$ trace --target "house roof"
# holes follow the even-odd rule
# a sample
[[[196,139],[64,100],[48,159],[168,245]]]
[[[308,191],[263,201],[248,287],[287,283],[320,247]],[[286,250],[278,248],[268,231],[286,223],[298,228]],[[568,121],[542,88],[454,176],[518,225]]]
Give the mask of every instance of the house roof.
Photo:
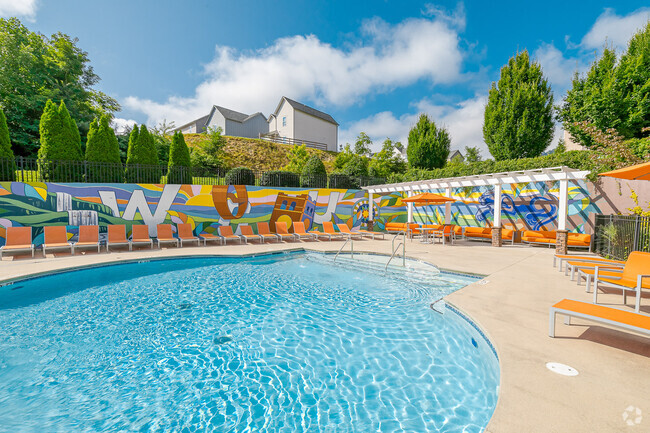
[[[298,102],[284,96],[283,96],[280,101],[276,109],[272,115],[277,117],[277,115],[282,104],[283,100],[290,104],[294,109],[318,118],[338,126],[339,124],[334,120],[332,116],[328,114],[310,107]]]
[[[196,124],[200,124],[201,126],[205,125],[209,115],[205,115],[205,116],[199,118],[195,120],[189,122],[174,129],[174,131],[177,131],[182,129],[190,125]]]
[[[457,155],[461,157],[462,158],[464,158],[462,154],[459,150],[455,150],[449,155],[448,159],[450,160],[457,156]]]
[[[208,124],[214,113],[217,109],[224,117],[226,119],[238,122],[239,123],[243,123],[252,118],[261,115],[266,121],[266,117],[260,112],[257,112],[253,114],[249,115],[242,113],[229,109],[220,106],[214,105],[206,119],[206,124]]]

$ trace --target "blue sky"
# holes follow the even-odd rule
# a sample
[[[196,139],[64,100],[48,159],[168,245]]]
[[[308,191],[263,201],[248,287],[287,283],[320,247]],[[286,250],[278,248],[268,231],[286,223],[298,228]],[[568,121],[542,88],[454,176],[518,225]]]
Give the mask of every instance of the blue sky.
[[[60,31],[79,39],[79,46],[89,53],[93,68],[102,79],[98,88],[119,100],[124,110],[116,115],[119,123],[135,121],[153,126],[165,119],[178,125],[208,113],[213,103],[247,113],[260,111],[268,116],[284,95],[329,113],[340,123],[339,142],[351,142],[361,130],[371,135],[377,149],[385,137],[404,141],[419,112],[424,112],[450,130],[454,150],[478,145],[488,157],[481,130],[485,100],[491,82],[498,79],[500,69],[517,50],[527,49],[542,65],[559,103],[569,87],[574,71],[584,71],[606,43],[623,50],[629,37],[650,18],[650,9],[644,1],[590,2],[549,1],[526,4],[520,1],[503,2],[327,1],[152,1],[0,0],[0,17],[17,16],[31,29],[48,35]],[[558,126],[555,141],[562,135]]]

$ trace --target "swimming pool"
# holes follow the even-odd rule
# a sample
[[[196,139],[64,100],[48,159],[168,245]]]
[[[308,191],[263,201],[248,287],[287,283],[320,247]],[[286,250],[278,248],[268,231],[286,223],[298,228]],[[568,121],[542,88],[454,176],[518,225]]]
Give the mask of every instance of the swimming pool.
[[[386,276],[370,263],[366,266],[347,259],[335,264],[330,255],[299,252],[247,258],[202,257],[156,260],[99,267],[23,280],[0,288],[0,427],[10,431],[238,431],[297,432],[301,431],[476,432],[483,431],[496,406],[499,378],[498,362],[487,340],[464,318],[448,308],[442,315],[429,307],[431,302],[476,280],[470,277],[444,273],[423,280],[417,270],[410,276],[395,270]]]

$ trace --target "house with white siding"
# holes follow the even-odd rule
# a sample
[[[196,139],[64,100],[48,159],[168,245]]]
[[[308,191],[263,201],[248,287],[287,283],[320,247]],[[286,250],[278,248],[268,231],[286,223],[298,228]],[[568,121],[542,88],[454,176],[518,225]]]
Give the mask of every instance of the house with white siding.
[[[266,117],[260,112],[249,115],[225,108],[220,106],[214,105],[211,110],[205,123],[206,129],[215,129],[218,127],[222,127],[222,134],[228,136],[252,138],[259,138],[260,135],[268,132],[268,126]]]
[[[185,134],[190,133],[202,133],[206,131],[205,123],[210,115],[207,115],[202,117],[185,124],[173,130],[173,132],[179,131]]]
[[[338,145],[338,123],[328,114],[283,96],[275,111],[268,117],[268,137],[281,141],[284,139],[287,143],[298,144],[303,143],[310,147],[320,148],[324,150],[337,151]]]

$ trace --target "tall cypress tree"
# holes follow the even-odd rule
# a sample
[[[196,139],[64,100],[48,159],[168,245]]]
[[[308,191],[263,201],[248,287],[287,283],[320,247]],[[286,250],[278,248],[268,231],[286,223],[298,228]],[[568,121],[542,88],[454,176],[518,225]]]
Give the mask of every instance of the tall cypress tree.
[[[39,124],[40,146],[38,153],[40,177],[45,181],[55,182],[60,181],[80,181],[83,174],[81,165],[63,161],[81,161],[80,142],[78,132],[73,130],[71,126],[76,125],[69,115],[64,103],[57,107],[54,102],[48,99]]]
[[[15,181],[15,161],[10,139],[9,132],[4,112],[0,106],[0,181]]]
[[[553,97],[550,86],[544,76],[540,65],[536,62],[531,63],[528,52],[524,50],[509,60],[508,64],[502,67],[499,82],[492,84],[484,114],[483,136],[492,156],[497,160],[515,159],[539,156],[549,145],[553,137]]]
[[[113,130],[109,124],[109,119],[107,115],[103,115],[98,120],[96,117],[90,125],[86,146],[85,159],[89,163],[87,171],[87,180],[95,182],[122,182],[122,165],[120,160],[119,147],[117,139]]]
[[[69,155],[70,155],[70,159],[79,160],[83,159],[81,149],[81,138],[78,127],[74,119],[70,115],[64,101],[61,101],[59,108],[59,114],[61,117],[65,130],[66,142],[71,147]],[[76,153],[73,149],[73,145],[77,149]]]
[[[184,135],[178,130],[173,136],[170,147],[168,167],[167,183],[182,184],[192,184],[191,166],[189,150],[184,139]]]
[[[129,146],[127,154],[126,171],[127,181],[130,182],[142,183],[146,182],[159,183],[160,179],[161,173],[157,151],[153,138],[144,124],[139,129],[135,126],[129,141]]]

